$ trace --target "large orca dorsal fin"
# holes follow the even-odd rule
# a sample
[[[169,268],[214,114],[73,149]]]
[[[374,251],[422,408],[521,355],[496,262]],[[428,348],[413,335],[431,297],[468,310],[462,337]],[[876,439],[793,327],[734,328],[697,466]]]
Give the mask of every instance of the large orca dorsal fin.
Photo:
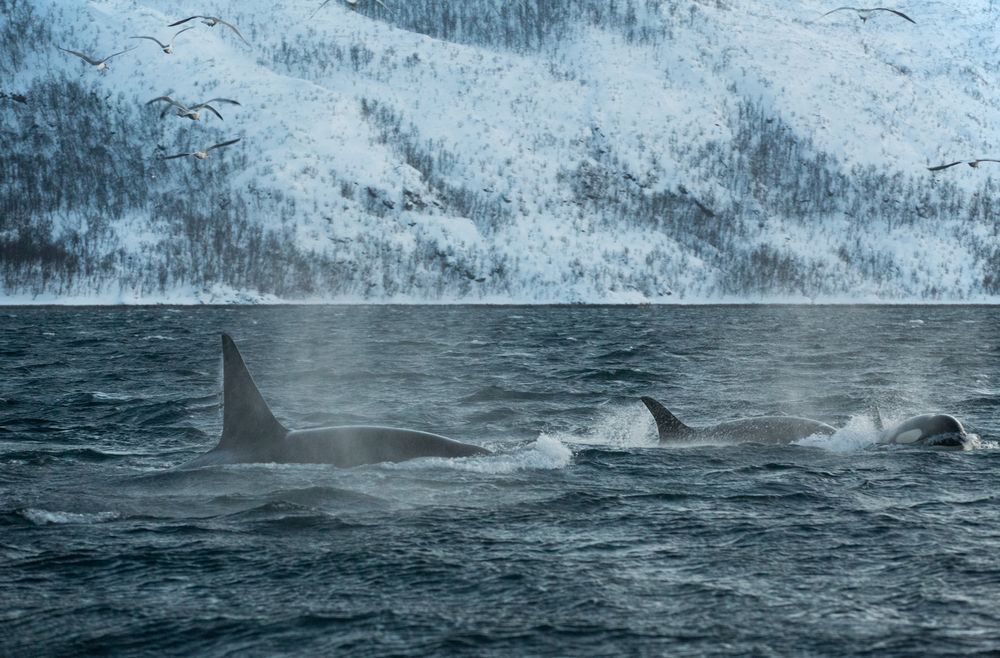
[[[644,396],[640,398],[652,415],[656,423],[660,441],[667,441],[676,437],[692,430],[687,426],[678,419],[668,410],[664,406],[654,399],[649,397]]]
[[[261,395],[233,339],[224,332],[222,338],[224,373],[224,413],[222,437],[219,444],[219,449],[244,450],[265,447],[283,438],[288,432],[275,417]]]

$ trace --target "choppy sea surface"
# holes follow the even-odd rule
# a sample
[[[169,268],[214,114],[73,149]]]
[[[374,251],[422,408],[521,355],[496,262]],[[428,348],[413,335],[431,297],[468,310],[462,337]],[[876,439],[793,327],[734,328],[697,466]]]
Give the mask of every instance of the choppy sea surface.
[[[1000,307],[391,307],[0,308],[0,655],[380,655],[555,656],[596,655],[997,655],[1000,644]],[[231,332],[276,416],[290,427],[377,423],[427,430],[493,449],[494,457],[428,459],[344,469],[323,465],[235,465],[186,470],[175,467],[216,445],[222,428],[220,334]],[[639,395],[655,396],[690,426],[778,412],[815,418],[842,428],[834,435],[783,445],[709,443],[661,446]],[[962,452],[878,445],[868,410],[876,402],[888,422],[926,411],[951,412],[981,438],[974,450]]]

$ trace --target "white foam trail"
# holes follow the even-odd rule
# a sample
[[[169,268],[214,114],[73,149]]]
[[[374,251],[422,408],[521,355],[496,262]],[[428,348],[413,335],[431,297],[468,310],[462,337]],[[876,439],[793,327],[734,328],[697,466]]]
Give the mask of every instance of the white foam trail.
[[[851,417],[847,424],[831,435],[813,435],[793,442],[798,445],[817,447],[837,453],[855,453],[867,449],[878,442],[879,433],[871,417],[867,414],[862,414]]]
[[[422,459],[385,465],[386,468],[402,470],[423,469],[430,465],[436,468],[442,467],[462,471],[489,474],[507,474],[521,471],[540,470],[554,470],[566,468],[572,462],[572,451],[557,438],[543,434],[534,442],[511,452],[481,457],[459,458],[434,458]]]
[[[109,511],[90,513],[79,513],[52,511],[31,508],[27,508],[19,512],[25,519],[37,525],[85,524],[101,523],[118,519],[121,515],[117,512]]]
[[[587,445],[610,446],[618,448],[652,446],[658,444],[655,423],[643,404],[637,404],[605,409],[582,434],[558,434],[558,439],[566,443]]]

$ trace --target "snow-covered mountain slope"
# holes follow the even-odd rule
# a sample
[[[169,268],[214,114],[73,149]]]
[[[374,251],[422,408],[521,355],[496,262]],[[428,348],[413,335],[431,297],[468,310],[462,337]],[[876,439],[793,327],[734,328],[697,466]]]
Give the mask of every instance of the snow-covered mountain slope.
[[[819,1],[655,0],[398,0],[385,9],[368,0],[356,12],[341,1],[216,0],[210,8],[168,0],[0,0],[0,38],[7,53],[0,74],[0,300],[153,302],[254,300],[373,301],[602,302],[771,300],[870,301],[996,301],[1000,296],[1000,162],[928,172],[928,165],[1000,156],[1000,7],[991,0],[899,4],[916,24],[881,11],[866,21]],[[239,100],[197,121],[160,113],[164,103],[145,104],[163,94],[189,104],[219,97]],[[100,58],[132,46],[102,73],[57,46]],[[166,27],[201,10],[236,25],[250,46],[228,27],[194,21]],[[160,159],[240,137],[239,143],[212,151],[209,158]],[[169,56],[140,34],[166,41],[185,26]]]

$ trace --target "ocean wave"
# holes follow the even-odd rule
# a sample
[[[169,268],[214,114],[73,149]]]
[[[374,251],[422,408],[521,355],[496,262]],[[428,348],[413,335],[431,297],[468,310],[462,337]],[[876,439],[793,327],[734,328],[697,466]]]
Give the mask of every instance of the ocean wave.
[[[326,511],[310,506],[279,499],[270,501],[251,508],[219,515],[215,519],[229,522],[233,521],[252,525],[259,530],[270,530],[285,531],[315,528],[338,529],[360,527],[355,524],[349,523]]]
[[[553,400],[565,397],[556,392],[512,389],[490,385],[465,396],[460,401],[464,403],[504,401],[526,401]]]
[[[65,460],[73,460],[78,462],[99,463],[111,461],[130,456],[138,453],[126,452],[114,452],[104,451],[93,448],[84,448],[68,447],[64,449],[26,450],[15,450],[0,453],[0,463],[9,464],[16,464],[23,463],[33,465],[42,465]]]
[[[96,391],[90,394],[93,400],[110,401],[130,401],[136,399],[132,396],[120,393],[109,393],[101,391]]]
[[[48,510],[33,508],[25,508],[15,512],[20,516],[31,523],[37,525],[89,524],[103,523],[120,519],[122,515],[118,512],[112,511],[105,511],[86,513]]]

